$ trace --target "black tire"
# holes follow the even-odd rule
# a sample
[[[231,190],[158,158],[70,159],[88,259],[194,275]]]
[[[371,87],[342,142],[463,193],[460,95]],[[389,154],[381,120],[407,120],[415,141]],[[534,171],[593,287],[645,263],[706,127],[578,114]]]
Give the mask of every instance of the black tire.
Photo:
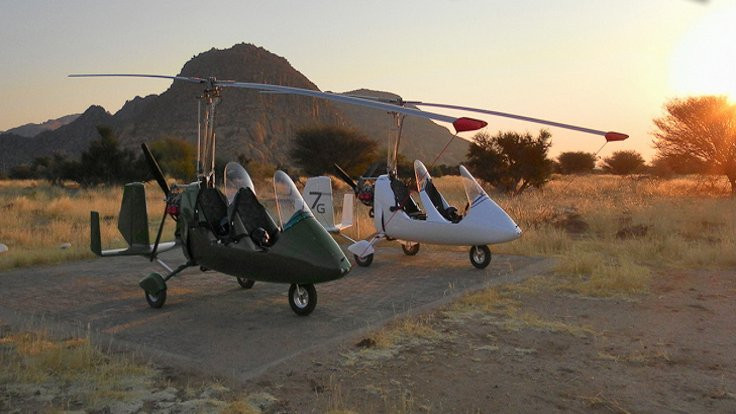
[[[420,247],[420,243],[415,243],[410,246],[412,247],[407,247],[407,245],[402,243],[401,245],[403,250],[404,254],[408,256],[412,256],[416,255],[419,251]]]
[[[297,293],[297,284],[292,284],[290,287],[288,297],[290,307],[298,316],[307,316],[313,311],[317,303],[317,293],[313,284],[298,285],[302,294]]]
[[[372,253],[362,258],[357,255],[354,254],[354,258],[357,264],[362,267],[366,267],[370,266],[373,260],[373,258],[374,254]]]
[[[237,280],[240,286],[244,289],[251,289],[256,281],[249,279],[242,277],[236,277]]]
[[[491,261],[492,256],[489,248],[484,245],[479,246],[471,246],[469,253],[469,257],[472,265],[478,269],[482,269],[486,268]]]
[[[144,293],[146,300],[150,307],[158,309],[162,307],[166,300],[166,291],[165,289],[155,294],[151,294],[145,291]]]

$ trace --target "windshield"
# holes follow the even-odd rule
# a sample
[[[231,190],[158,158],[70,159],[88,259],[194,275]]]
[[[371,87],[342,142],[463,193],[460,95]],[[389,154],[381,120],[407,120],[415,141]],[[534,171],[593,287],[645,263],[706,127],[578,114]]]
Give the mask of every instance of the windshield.
[[[278,170],[275,174],[273,180],[277,207],[280,223],[283,230],[286,230],[298,222],[307,217],[313,217],[311,212],[301,196],[295,185],[288,175],[282,171]]]
[[[422,162],[417,159],[414,163],[415,175],[416,177],[417,189],[420,193],[424,189],[428,180],[431,180],[431,176]]]
[[[480,201],[481,201],[484,196],[487,197],[486,193],[474,178],[463,165],[459,167],[463,185],[468,201],[471,206]]]
[[[252,180],[244,168],[238,162],[230,162],[226,164],[224,171],[224,193],[227,198],[228,203],[232,203],[233,199],[240,188],[250,188],[255,195],[255,189]]]

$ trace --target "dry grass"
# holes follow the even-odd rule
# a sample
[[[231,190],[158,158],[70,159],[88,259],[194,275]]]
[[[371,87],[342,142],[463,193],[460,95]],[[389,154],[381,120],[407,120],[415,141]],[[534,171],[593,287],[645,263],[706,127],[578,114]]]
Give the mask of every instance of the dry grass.
[[[369,347],[374,347],[380,349],[389,349],[404,344],[413,340],[435,340],[441,337],[441,334],[434,329],[432,322],[432,315],[421,315],[418,316],[402,318],[377,331],[372,332],[365,340]]]
[[[92,257],[89,247],[89,219],[91,210],[100,211],[103,247],[123,247],[125,243],[117,229],[117,220],[122,194],[122,187],[102,187],[91,189],[81,189],[74,186],[58,187],[43,181],[25,180],[23,181],[0,181],[0,242],[8,246],[9,250],[0,255],[0,270],[33,265],[54,263]],[[146,185],[150,231],[153,238],[161,217],[159,212],[164,208],[163,196],[154,183]],[[169,221],[165,235],[173,235],[173,221]],[[72,247],[60,248],[68,242]]]
[[[123,400],[136,397],[135,392],[148,387],[156,373],[153,369],[145,365],[136,364],[122,357],[112,356],[106,354],[90,344],[89,338],[71,338],[56,340],[44,333],[30,332],[9,332],[0,336],[0,384],[4,387],[13,386],[19,394],[28,393],[37,395],[43,390],[50,392],[54,400],[54,405],[65,406],[64,402],[74,400],[78,406],[95,407],[103,401],[116,400]]]

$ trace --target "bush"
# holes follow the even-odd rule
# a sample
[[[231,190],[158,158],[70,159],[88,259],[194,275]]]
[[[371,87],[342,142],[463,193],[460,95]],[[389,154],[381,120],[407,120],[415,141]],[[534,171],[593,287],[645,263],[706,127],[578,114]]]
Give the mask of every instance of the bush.
[[[499,132],[496,136],[491,136],[486,132],[480,132],[473,137],[474,142],[470,146],[468,153],[468,166],[475,176],[486,181],[507,194],[518,195],[530,186],[539,188],[549,180],[553,170],[553,161],[548,159],[547,155],[550,145],[551,134],[546,130],[541,130],[538,136],[534,137],[528,133],[522,134],[515,132]]]

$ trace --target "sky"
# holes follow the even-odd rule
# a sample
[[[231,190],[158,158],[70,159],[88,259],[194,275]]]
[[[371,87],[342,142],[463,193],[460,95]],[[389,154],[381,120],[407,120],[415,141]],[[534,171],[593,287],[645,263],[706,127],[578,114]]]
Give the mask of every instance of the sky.
[[[141,79],[68,79],[67,73],[139,73],[178,74],[186,60],[213,47],[223,49],[242,42],[253,43],[283,57],[321,89],[339,92],[363,88],[395,92],[405,99],[485,108],[630,134],[629,141],[607,144],[599,154],[604,157],[617,150],[634,149],[651,159],[653,118],[664,115],[663,105],[673,98],[705,94],[723,94],[736,102],[736,0],[513,0],[413,0],[209,1],[21,1],[0,0],[0,130],[82,111],[96,103],[113,113],[132,97],[162,92],[170,86],[170,81]],[[552,128],[552,156],[562,151],[597,151],[605,141],[601,137]],[[484,116],[490,133],[506,130],[538,132],[540,125]]]

